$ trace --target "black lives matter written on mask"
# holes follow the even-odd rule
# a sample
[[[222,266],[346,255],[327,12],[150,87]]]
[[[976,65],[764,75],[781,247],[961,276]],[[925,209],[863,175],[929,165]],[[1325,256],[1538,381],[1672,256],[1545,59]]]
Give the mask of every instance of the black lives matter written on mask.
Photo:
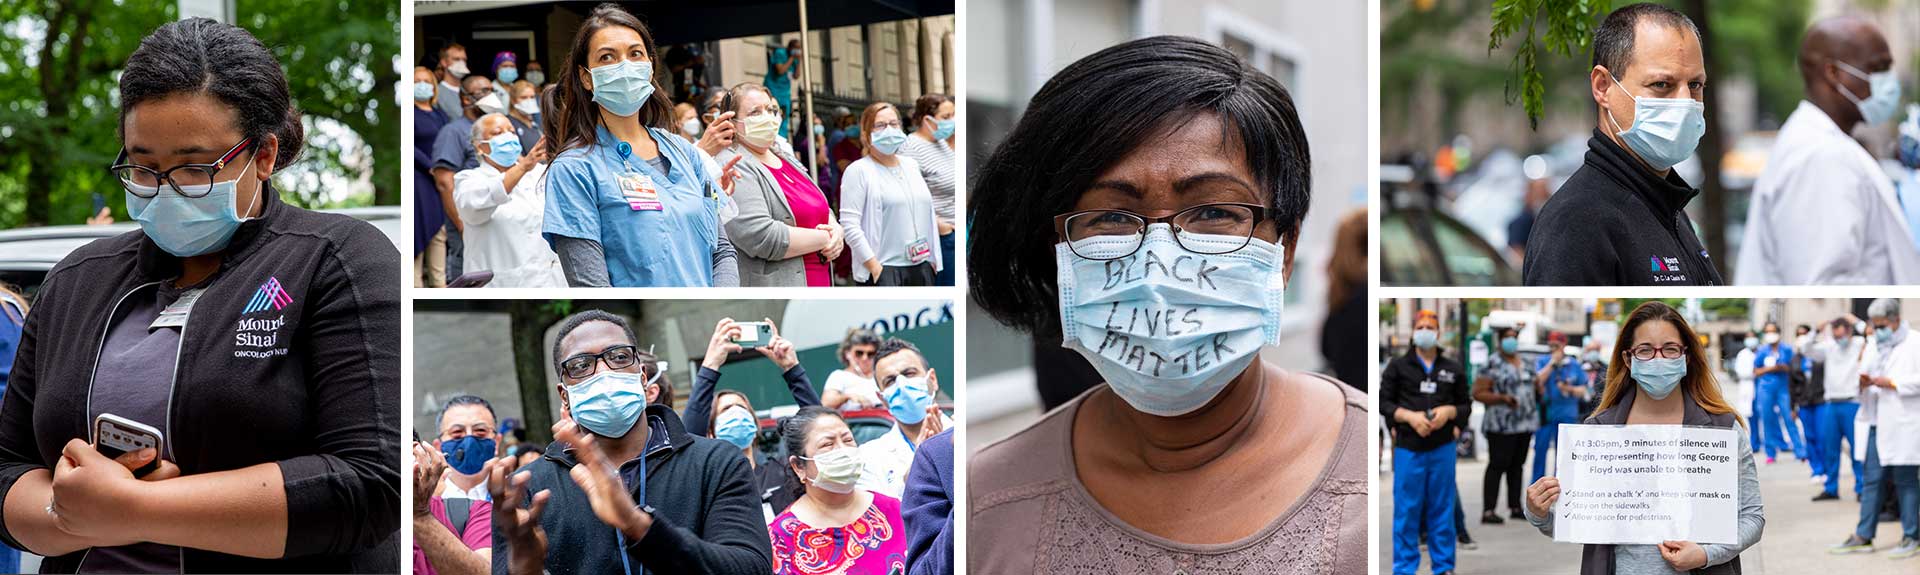
[[[1237,353],[1226,344],[1232,332],[1215,333],[1197,343],[1179,346],[1167,355],[1147,345],[1157,341],[1167,341],[1184,336],[1207,333],[1206,306],[1143,299],[1109,302],[1103,325],[1104,335],[1095,353],[1108,357],[1138,372],[1156,377],[1170,371],[1178,375],[1190,375]],[[1168,263],[1155,250],[1104,262],[1104,291],[1111,291],[1157,279],[1169,280],[1194,292],[1213,293],[1219,290],[1210,275],[1221,269],[1202,255],[1181,254]]]

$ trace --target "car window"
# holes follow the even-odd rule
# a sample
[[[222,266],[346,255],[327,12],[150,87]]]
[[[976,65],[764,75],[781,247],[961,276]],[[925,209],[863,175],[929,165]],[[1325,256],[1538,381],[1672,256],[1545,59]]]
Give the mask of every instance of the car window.
[[[1443,255],[1443,263],[1451,273],[1453,285],[1464,286],[1509,285],[1518,283],[1518,279],[1499,253],[1487,243],[1457,221],[1445,218],[1432,220],[1432,229],[1437,251]]]
[[[1383,283],[1395,285],[1442,285],[1446,283],[1440,267],[1426,260],[1428,251],[1424,249],[1413,230],[1408,217],[1403,213],[1394,213],[1381,216],[1380,231],[1380,250],[1382,261],[1381,273]]]

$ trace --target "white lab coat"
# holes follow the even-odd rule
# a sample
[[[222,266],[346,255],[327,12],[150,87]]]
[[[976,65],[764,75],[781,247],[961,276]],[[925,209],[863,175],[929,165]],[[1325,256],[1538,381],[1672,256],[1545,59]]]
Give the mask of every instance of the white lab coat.
[[[1920,284],[1920,252],[1911,235],[1892,182],[1867,151],[1813,104],[1802,101],[1779,131],[1764,171],[1754,187],[1734,283],[1742,285],[1864,284],[1869,285]]]
[[[566,287],[567,283],[558,258],[541,235],[545,206],[545,164],[536,164],[519,180],[511,194],[504,187],[504,172],[483,159],[479,167],[455,173],[454,200],[465,227],[463,238],[465,245],[464,268],[469,271],[490,271],[495,275],[486,287]]]
[[[1895,391],[1872,386],[1862,394],[1862,407],[1856,421],[1857,436],[1864,441],[1866,425],[1878,427],[1877,444],[1881,465],[1920,465],[1920,333],[1903,326],[1906,333],[1904,341],[1890,351],[1884,365],[1869,363],[1866,372],[1873,377],[1886,376],[1894,381]],[[1856,451],[1856,458],[1864,458],[1863,448]]]

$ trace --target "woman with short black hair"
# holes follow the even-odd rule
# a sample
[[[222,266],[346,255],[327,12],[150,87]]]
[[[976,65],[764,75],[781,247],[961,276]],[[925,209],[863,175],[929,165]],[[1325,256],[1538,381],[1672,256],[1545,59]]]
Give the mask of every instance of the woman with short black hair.
[[[0,415],[0,540],[44,557],[41,572],[392,572],[398,570],[399,484],[399,319],[398,252],[374,226],[345,216],[312,212],[284,204],[269,178],[299,157],[303,129],[279,61],[246,30],[202,17],[159,26],[129,57],[119,78],[121,151],[111,169],[141,230],[93,242],[75,251],[49,272],[28,319]],[[94,433],[113,418],[150,428],[154,445],[109,458],[119,443]]]
[[[984,572],[1216,572],[1242,565],[1285,565],[1304,573],[1363,573],[1367,568],[1365,441],[1370,421],[1364,395],[1331,379],[1281,367],[1259,352],[1279,340],[1284,289],[1311,194],[1308,143],[1287,89],[1226,50],[1197,40],[1163,35],[1108,47],[1066,67],[1037,92],[1018,123],[973,179],[970,220],[992,225],[971,238],[969,277],[975,303],[999,321],[1081,353],[1105,381],[1008,439],[982,449],[970,462],[969,565]]]

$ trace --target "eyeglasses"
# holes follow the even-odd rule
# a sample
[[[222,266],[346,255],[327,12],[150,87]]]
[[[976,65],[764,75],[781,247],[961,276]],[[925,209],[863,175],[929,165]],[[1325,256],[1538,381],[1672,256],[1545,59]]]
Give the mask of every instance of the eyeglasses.
[[[140,198],[153,198],[158,195],[160,183],[164,182],[177,194],[190,198],[205,197],[212,189],[215,175],[253,145],[251,139],[243,139],[212,164],[184,164],[162,171],[126,162],[129,154],[124,149],[109,170],[130,194]]]
[[[872,127],[871,131],[876,132],[890,128],[896,129],[900,129],[904,126],[900,121],[896,120],[895,121],[883,122],[876,122]]]
[[[849,351],[849,354],[857,358],[864,358],[873,356],[876,351],[868,350],[856,350],[858,349]]]
[[[1656,354],[1666,359],[1678,359],[1685,356],[1685,348],[1677,344],[1671,344],[1658,348],[1647,344],[1643,344],[1633,348],[1630,353],[1635,359],[1646,361],[1654,359]]]
[[[573,379],[582,379],[597,372],[596,364],[603,362],[610,369],[621,369],[635,365],[640,360],[636,348],[630,344],[608,348],[599,353],[583,353],[570,357],[562,362],[561,366],[564,376]]]
[[[1168,223],[1182,248],[1195,253],[1213,255],[1235,252],[1248,245],[1256,227],[1267,218],[1266,207],[1255,204],[1231,202],[1221,202],[1193,206],[1163,217],[1150,217],[1124,210],[1109,209],[1080,211],[1055,216],[1056,230],[1078,257],[1098,261],[1116,260],[1132,255],[1141,245],[1151,224]],[[1238,237],[1240,242],[1196,242],[1194,246],[1186,243],[1187,232],[1208,235]],[[1121,244],[1102,242],[1098,246],[1080,245],[1083,241],[1105,237],[1120,237],[1131,236],[1131,242]]]

